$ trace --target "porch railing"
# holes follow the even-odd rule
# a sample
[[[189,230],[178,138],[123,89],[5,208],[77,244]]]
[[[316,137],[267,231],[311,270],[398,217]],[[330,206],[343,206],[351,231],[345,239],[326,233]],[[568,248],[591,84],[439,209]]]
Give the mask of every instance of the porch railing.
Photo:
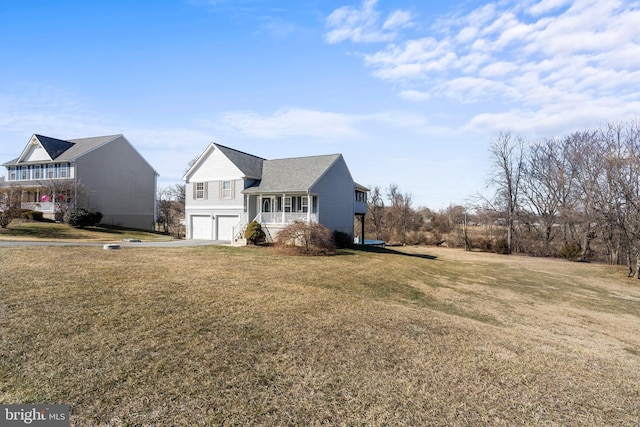
[[[260,212],[256,217],[256,221],[262,224],[281,224],[283,225],[290,224],[296,221],[306,222],[308,221],[313,222],[317,222],[317,214],[313,213],[308,214],[304,212],[291,213],[275,212]]]
[[[22,209],[27,209],[35,211],[48,212],[55,212],[55,202],[22,202],[21,205]]]
[[[233,227],[233,235],[232,240],[240,239],[244,237],[243,234],[245,229],[248,224],[248,213],[245,213],[241,218],[237,224]]]

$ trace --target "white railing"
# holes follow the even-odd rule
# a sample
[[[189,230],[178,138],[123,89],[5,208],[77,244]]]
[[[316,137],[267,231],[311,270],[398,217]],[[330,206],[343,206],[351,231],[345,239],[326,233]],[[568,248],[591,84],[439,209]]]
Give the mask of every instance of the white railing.
[[[242,216],[240,220],[233,228],[233,235],[232,240],[240,239],[244,237],[243,234],[245,229],[248,224],[248,212]]]
[[[296,221],[307,222],[317,222],[317,214],[313,213],[297,212],[298,213],[268,212],[260,212],[254,220],[262,224],[288,224],[292,223]]]
[[[22,202],[20,206],[24,209],[27,209],[35,211],[48,212],[54,212],[55,208],[54,202]]]

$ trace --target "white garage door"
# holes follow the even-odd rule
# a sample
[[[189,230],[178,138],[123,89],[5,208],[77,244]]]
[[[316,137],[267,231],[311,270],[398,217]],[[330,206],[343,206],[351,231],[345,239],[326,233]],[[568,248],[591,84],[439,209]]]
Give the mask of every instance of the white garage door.
[[[233,227],[237,224],[239,220],[238,216],[217,216],[217,224],[218,228],[217,239],[231,241],[233,238]]]
[[[192,215],[191,218],[191,235],[192,239],[197,239],[212,240],[212,221],[211,216],[199,215]]]

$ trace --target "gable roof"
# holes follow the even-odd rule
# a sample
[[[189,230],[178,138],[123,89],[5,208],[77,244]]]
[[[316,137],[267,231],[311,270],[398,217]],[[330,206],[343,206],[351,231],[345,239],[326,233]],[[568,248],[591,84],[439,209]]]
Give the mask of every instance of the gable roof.
[[[85,154],[103,145],[124,136],[120,134],[112,135],[86,138],[66,140],[61,140],[40,135],[34,135],[38,140],[49,155],[55,162],[60,162],[73,161]],[[42,161],[26,162],[21,162],[22,154],[21,156],[3,164],[3,166],[14,166],[20,164],[25,164],[42,163]]]
[[[262,176],[261,181],[255,185],[244,190],[243,193],[248,194],[252,194],[283,191],[292,192],[307,192],[324,174],[338,159],[342,158],[341,154],[326,155],[270,160],[263,161]]]
[[[34,136],[40,143],[52,160],[56,160],[56,158],[69,149],[74,146],[74,143],[41,135],[35,134]]]
[[[253,155],[228,147],[212,142],[197,159],[194,163],[184,175],[182,179],[186,181],[208,157],[211,152],[217,149],[235,165],[243,174],[245,178],[256,179],[256,180],[261,178],[264,159],[260,157]]]
[[[221,145],[214,143],[212,144],[219,149],[224,155],[238,167],[247,178],[259,179],[262,175],[263,169],[263,163],[265,159],[246,153]]]

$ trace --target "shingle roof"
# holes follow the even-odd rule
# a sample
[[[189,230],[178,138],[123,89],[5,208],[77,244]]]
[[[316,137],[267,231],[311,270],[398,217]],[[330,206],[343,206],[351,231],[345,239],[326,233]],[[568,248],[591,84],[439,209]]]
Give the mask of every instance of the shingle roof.
[[[339,154],[332,155],[327,155],[271,160],[264,160],[262,167],[262,180],[257,184],[244,190],[244,194],[251,194],[273,192],[307,192],[341,155]]]
[[[65,140],[61,140],[40,135],[35,135],[53,160],[57,162],[73,161],[79,157],[123,135],[114,135],[75,139]],[[19,157],[3,164],[3,166],[13,166],[18,164]],[[36,162],[22,162],[19,164],[43,163],[40,161]]]
[[[42,146],[48,153],[52,160],[56,160],[56,158],[69,149],[75,145],[71,142],[62,140],[48,137],[41,135],[36,134],[35,136],[38,140]]]
[[[238,167],[247,178],[260,179],[263,169],[263,163],[265,159],[246,153],[221,145],[214,143],[213,145],[221,151],[229,160],[233,162],[236,167]]]

